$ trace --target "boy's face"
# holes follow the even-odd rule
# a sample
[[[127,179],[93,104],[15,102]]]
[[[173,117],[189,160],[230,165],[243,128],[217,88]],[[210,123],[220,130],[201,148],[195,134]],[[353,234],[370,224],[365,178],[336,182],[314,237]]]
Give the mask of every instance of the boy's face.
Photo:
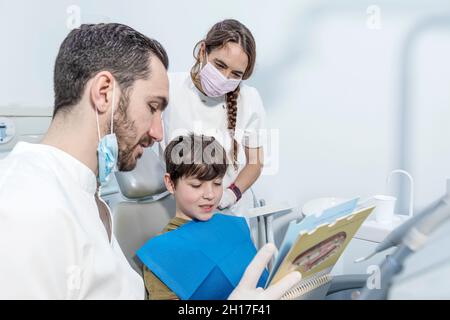
[[[223,191],[222,184],[222,178],[218,177],[209,181],[204,181],[191,177],[184,177],[178,180],[175,187],[171,180],[169,174],[165,174],[165,180],[167,189],[174,195],[176,202],[178,216],[185,219],[193,219],[202,221],[206,221],[210,219],[215,211],[221,199]]]

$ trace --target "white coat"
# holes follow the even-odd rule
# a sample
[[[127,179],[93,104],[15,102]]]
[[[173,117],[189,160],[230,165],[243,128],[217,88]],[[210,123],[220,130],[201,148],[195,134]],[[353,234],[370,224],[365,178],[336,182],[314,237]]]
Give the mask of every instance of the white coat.
[[[19,142],[10,154],[0,162],[0,299],[144,299],[145,291],[142,279],[129,265],[114,235],[109,239],[105,228],[100,218],[95,200],[96,178],[93,172],[81,162],[61,150],[48,145]]]

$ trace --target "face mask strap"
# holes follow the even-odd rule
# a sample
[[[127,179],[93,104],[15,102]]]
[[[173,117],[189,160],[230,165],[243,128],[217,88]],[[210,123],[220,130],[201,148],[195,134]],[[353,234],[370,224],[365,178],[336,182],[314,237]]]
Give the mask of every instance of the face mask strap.
[[[96,115],[97,125],[98,137],[99,141],[101,140],[100,133],[99,125],[98,112],[97,107],[96,109]]]
[[[113,132],[113,120],[115,101],[115,86],[116,82],[114,80],[113,85],[112,107],[111,124],[111,135]],[[96,108],[96,116],[97,128],[99,142],[101,140],[99,124],[98,114],[98,110]]]
[[[115,104],[115,87],[116,83],[114,80],[113,84],[112,103],[112,107],[111,124],[111,135],[113,132],[113,119]]]

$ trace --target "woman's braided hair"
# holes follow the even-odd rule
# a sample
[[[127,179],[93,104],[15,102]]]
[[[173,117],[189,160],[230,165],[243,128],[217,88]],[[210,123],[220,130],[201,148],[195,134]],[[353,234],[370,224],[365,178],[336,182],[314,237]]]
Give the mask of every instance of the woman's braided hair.
[[[200,44],[204,43],[207,55],[213,50],[222,48],[226,43],[231,42],[239,44],[248,57],[248,64],[242,79],[245,80],[249,78],[253,72],[256,59],[256,44],[252,34],[247,27],[238,21],[233,19],[228,19],[217,23],[210,29],[205,39],[198,42],[194,48],[193,54],[196,61],[191,70],[191,77],[193,82],[200,88],[199,72],[201,68],[201,52],[199,49]],[[226,94],[226,101],[228,125],[228,130],[233,142],[233,147],[231,151],[230,158],[232,159],[234,168],[237,169],[237,164],[238,142],[234,139],[237,117],[237,102],[240,91],[240,85],[234,91]]]

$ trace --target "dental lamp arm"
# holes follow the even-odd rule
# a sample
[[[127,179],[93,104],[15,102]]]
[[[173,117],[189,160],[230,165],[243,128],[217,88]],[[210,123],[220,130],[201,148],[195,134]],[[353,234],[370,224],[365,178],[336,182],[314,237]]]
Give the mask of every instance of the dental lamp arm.
[[[366,288],[358,298],[362,300],[367,299],[386,299],[389,288],[393,277],[402,270],[404,261],[411,254],[421,249],[428,239],[429,236],[445,222],[450,219],[450,196],[447,195],[440,199],[438,205],[433,207],[433,210],[426,210],[419,216],[422,216],[416,224],[411,226],[407,229],[401,229],[407,232],[396,251],[390,256],[388,256],[381,266],[379,276],[381,280],[381,285],[379,289],[372,289]],[[397,235],[400,236],[400,231]]]

